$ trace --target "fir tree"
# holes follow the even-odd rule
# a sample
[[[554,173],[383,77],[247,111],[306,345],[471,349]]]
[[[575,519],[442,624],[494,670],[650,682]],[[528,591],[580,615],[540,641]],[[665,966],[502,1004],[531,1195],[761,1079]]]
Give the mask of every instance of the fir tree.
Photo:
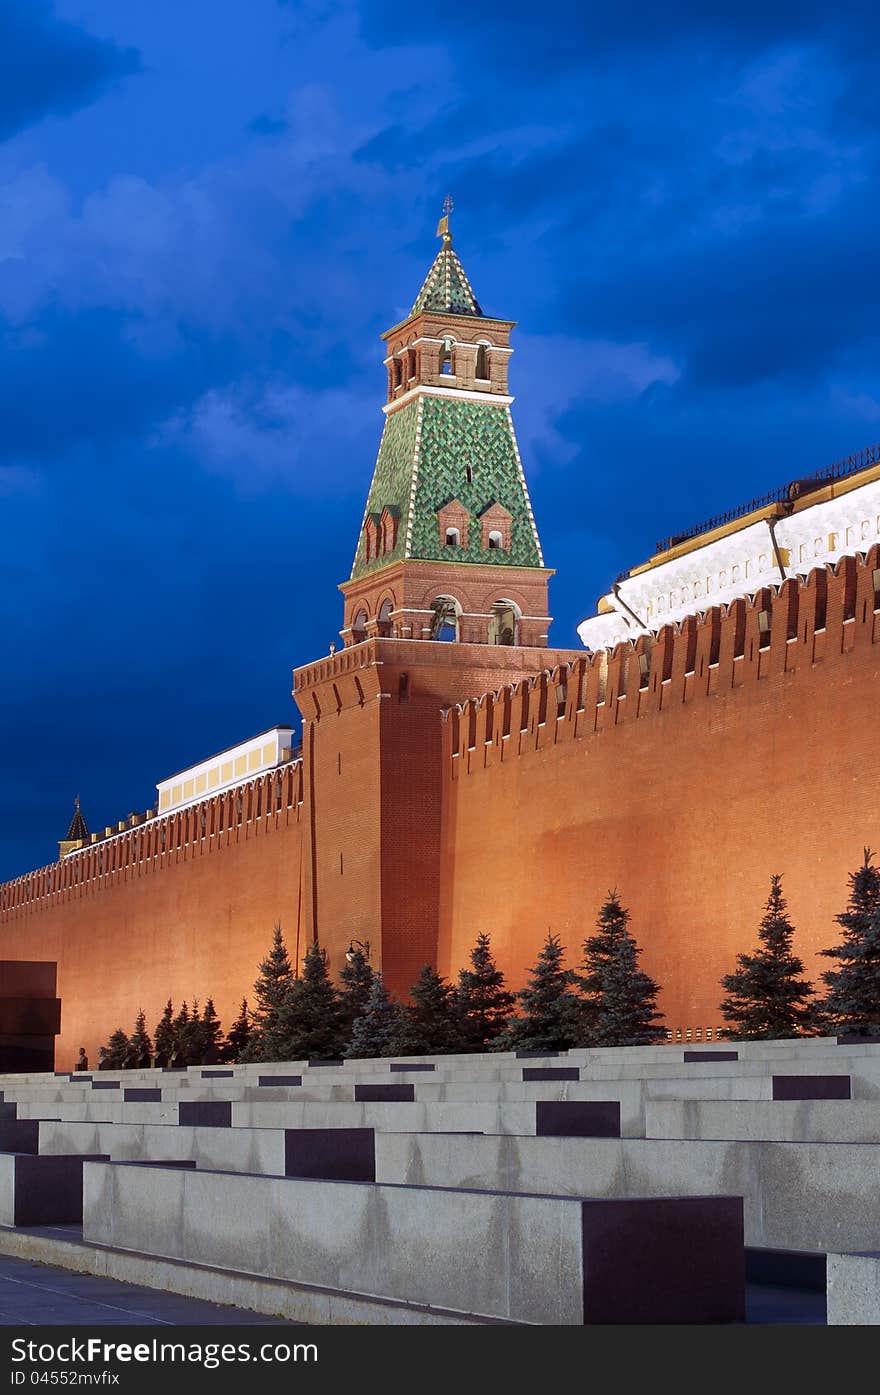
[[[120,1069],[125,1068],[129,1057],[130,1045],[127,1033],[120,1027],[113,1032],[106,1047],[99,1048],[99,1069]]]
[[[154,1040],[157,1065],[162,1066],[170,1065],[174,1047],[173,1004],[170,998],[166,1004],[163,1014],[155,1029]]]
[[[200,1026],[200,1060],[207,1065],[215,1063],[220,1060],[221,1040],[223,1035],[221,1023],[217,1015],[213,999],[208,997],[202,1014]]]
[[[579,1005],[570,988],[576,977],[573,972],[563,968],[564,950],[557,937],[549,932],[534,969],[530,970],[530,982],[515,995],[520,1006],[519,1015],[511,1019],[504,1031],[495,1038],[494,1047],[498,1050],[564,1050],[571,1047],[578,1038]]]
[[[151,1039],[146,1027],[145,1011],[140,1010],[137,1015],[134,1031],[129,1042],[129,1057],[131,1064],[134,1068],[145,1068],[150,1066],[153,1047]]]
[[[467,1046],[459,1000],[455,988],[427,963],[422,967],[417,981],[410,990],[412,1005],[406,1007],[395,1042],[397,1055],[413,1055],[453,1053],[466,1050]]]
[[[339,1018],[342,1037],[346,1043],[350,1040],[355,1021],[366,1009],[374,977],[373,971],[363,950],[353,945],[339,974],[342,987],[339,996]]]
[[[241,1061],[251,1036],[251,1024],[248,1009],[247,999],[243,997],[238,1018],[233,1023],[220,1050],[220,1060],[225,1063],[233,1063]]]
[[[278,1031],[281,1054],[273,1059],[286,1060],[317,1058],[332,1058],[340,1052],[342,1045],[337,992],[329,976],[326,952],[315,942],[311,942],[304,957],[302,978],[295,980],[279,1012]]]
[[[869,1035],[880,1035],[880,870],[873,865],[873,853],[865,847],[862,866],[849,876],[850,894],[846,910],[834,918],[844,931],[842,943],[820,953],[837,961],[840,967],[822,972],[822,979],[828,988],[819,1008],[823,1019],[833,1031]]]
[[[396,1044],[401,1031],[402,1007],[389,995],[380,972],[375,971],[368,1001],[364,1011],[355,1021],[351,1039],[345,1051],[346,1059],[383,1057],[398,1054]]]
[[[187,1062],[187,1052],[190,1017],[188,1005],[184,999],[172,1025],[173,1037],[173,1044],[170,1065],[177,1067],[185,1066]]]
[[[787,903],[781,889],[781,876],[775,873],[771,878],[771,890],[758,931],[761,946],[755,954],[737,955],[738,969],[722,978],[721,985],[729,995],[720,1004],[722,1015],[731,1026],[723,1030],[723,1036],[733,1040],[768,1040],[790,1037],[809,1032],[814,1024],[814,1011],[808,1000],[812,994],[812,986],[801,978],[805,965],[793,952],[793,927],[788,917]]]
[[[251,1030],[249,1039],[239,1058],[242,1061],[272,1061],[285,1059],[279,1025],[280,1014],[295,981],[279,922],[274,927],[272,948],[260,967],[260,974],[254,985],[256,1006],[251,1015]]]
[[[491,951],[489,934],[480,933],[470,954],[471,968],[459,972],[458,994],[465,1034],[469,1049],[480,1051],[490,1048],[508,1023],[514,1007],[514,995],[504,987],[504,974],[497,967]]]
[[[657,984],[637,966],[641,951],[629,929],[630,912],[621,905],[616,891],[611,891],[598,916],[597,933],[584,941],[583,975],[577,977],[583,998],[579,1044],[601,1046],[620,1046],[650,1044],[665,1039],[666,1032],[656,1021],[663,1016],[656,1008]]]

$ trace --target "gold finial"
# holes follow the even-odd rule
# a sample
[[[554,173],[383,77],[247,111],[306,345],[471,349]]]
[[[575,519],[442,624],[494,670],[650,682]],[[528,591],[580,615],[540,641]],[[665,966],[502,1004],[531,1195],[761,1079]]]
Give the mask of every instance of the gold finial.
[[[436,236],[442,237],[444,246],[450,246],[452,240],[449,228],[449,217],[454,208],[454,203],[451,195],[447,194],[445,198],[443,206],[444,212],[438,223]]]

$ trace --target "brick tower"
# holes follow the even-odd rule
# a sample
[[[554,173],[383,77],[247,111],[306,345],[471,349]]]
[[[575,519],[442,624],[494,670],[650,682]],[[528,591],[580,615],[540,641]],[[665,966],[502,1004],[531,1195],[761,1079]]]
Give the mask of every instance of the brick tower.
[[[485,316],[453,247],[446,217],[441,222],[442,245],[407,319],[385,333],[388,400],[383,408],[386,420],[350,579],[341,587],[346,601],[342,638],[350,646],[372,635],[429,640],[440,634],[466,643],[546,646],[548,625],[547,580],[552,573],[545,568],[513,427],[508,390],[511,322]]]
[[[441,246],[408,318],[385,333],[387,377],[385,422],[350,578],[340,586],[344,597],[343,650],[294,672],[294,694],[302,715],[307,809],[305,926],[328,950],[336,973],[352,938],[370,943],[373,967],[382,967],[390,989],[404,996],[425,962],[436,963],[440,885],[441,709],[540,671],[574,655],[548,651],[548,579],[511,419],[508,377],[512,321],[485,316],[454,249],[445,216],[440,223]]]

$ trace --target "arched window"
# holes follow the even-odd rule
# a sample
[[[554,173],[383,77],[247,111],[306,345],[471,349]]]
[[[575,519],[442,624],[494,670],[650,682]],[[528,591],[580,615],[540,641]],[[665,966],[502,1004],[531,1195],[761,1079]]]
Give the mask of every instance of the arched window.
[[[488,537],[488,549],[499,549],[503,548],[503,536],[500,531],[494,530],[489,532]]]
[[[416,376],[416,353],[415,348],[411,347],[406,350],[407,380],[412,381]]]
[[[377,628],[379,636],[387,638],[392,636],[392,623],[391,616],[393,604],[390,598],[383,601],[378,613],[377,622]]]
[[[435,599],[432,605],[433,617],[431,629],[431,638],[444,642],[456,642],[459,638],[459,626],[460,606],[454,598],[446,596],[440,596]]]
[[[392,385],[394,389],[401,385],[402,377],[401,361],[399,357],[395,356],[392,362]]]
[[[445,546],[450,547],[456,547],[460,546],[460,530],[456,527],[447,527],[445,538]]]
[[[480,381],[488,381],[490,376],[489,371],[489,346],[482,342],[477,345],[475,375],[476,379]]]
[[[512,601],[502,599],[497,601],[493,604],[489,630],[489,642],[493,644],[511,646],[516,645],[518,638],[519,609]]]
[[[450,337],[443,338],[440,355],[440,371],[441,375],[453,375],[453,341]]]
[[[362,607],[357,613],[352,622],[352,643],[357,644],[363,642],[367,637],[366,631],[367,619],[367,613]]]

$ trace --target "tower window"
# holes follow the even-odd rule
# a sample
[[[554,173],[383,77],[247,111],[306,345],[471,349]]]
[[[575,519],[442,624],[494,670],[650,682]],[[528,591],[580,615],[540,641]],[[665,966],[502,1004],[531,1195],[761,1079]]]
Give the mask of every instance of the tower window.
[[[468,483],[473,483],[473,468],[472,464],[468,462],[465,467],[466,478]]]
[[[488,346],[483,343],[477,344],[475,375],[476,379],[480,381],[489,381],[489,359]]]
[[[395,389],[401,385],[402,377],[401,362],[399,358],[395,357],[392,362],[392,385]]]
[[[446,529],[445,546],[450,547],[456,547],[460,546],[460,530],[456,527],[449,527]]]
[[[453,342],[451,338],[445,338],[442,342],[440,357],[440,371],[441,375],[453,375]]]
[[[454,598],[446,596],[437,597],[432,605],[433,617],[431,629],[431,639],[449,642],[456,642],[459,637],[459,608]]]
[[[360,609],[352,622],[352,643],[357,644],[363,642],[367,637],[366,631],[367,615],[365,609]]]
[[[408,348],[406,354],[407,378],[410,381],[416,377],[416,352],[414,348]]]
[[[488,533],[488,549],[501,549],[503,546],[503,537],[502,532],[493,530]]]

